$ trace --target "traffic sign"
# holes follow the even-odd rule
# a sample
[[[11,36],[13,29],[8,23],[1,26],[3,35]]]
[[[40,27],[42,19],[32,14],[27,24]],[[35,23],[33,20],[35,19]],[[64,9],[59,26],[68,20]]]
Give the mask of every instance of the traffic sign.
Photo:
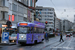
[[[2,41],[9,41],[9,32],[3,32],[2,35]]]

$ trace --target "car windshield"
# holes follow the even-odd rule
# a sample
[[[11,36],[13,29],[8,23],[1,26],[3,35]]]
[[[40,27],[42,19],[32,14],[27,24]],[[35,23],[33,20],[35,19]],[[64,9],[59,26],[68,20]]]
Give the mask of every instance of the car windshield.
[[[28,27],[19,27],[19,33],[27,33],[28,29]]]
[[[16,34],[12,34],[11,37],[16,37],[18,35]]]

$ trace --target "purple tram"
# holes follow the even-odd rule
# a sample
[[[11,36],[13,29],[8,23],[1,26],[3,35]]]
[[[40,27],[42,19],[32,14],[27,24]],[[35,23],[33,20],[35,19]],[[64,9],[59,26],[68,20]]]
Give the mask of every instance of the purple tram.
[[[45,25],[42,23],[35,21],[34,22],[34,23],[23,22],[19,22],[17,26],[18,26],[18,27],[17,40],[19,44],[34,44],[40,42],[42,42],[44,39],[44,31]]]

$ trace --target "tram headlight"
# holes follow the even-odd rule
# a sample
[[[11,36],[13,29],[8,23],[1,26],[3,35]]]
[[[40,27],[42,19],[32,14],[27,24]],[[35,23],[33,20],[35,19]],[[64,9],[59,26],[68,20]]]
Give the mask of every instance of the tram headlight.
[[[23,36],[20,37],[23,38]]]

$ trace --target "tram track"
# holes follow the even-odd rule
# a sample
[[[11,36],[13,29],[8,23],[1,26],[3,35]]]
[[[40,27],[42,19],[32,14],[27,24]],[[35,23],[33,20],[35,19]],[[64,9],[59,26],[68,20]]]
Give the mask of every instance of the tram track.
[[[56,47],[62,44],[63,42],[60,43],[52,47]],[[53,48],[49,49],[51,50],[55,49]],[[57,50],[61,48],[60,47],[58,48],[57,49]],[[65,43],[66,43],[66,42],[65,41]]]
[[[18,47],[17,48],[10,49],[13,50],[19,50],[17,49],[23,48],[26,46],[29,46],[27,47],[31,48],[35,47],[36,49],[37,45],[42,45],[40,44],[34,44],[36,45],[32,44],[34,45],[29,45],[21,46],[16,46]],[[57,39],[57,41],[56,40],[58,37],[55,39],[53,39],[53,38],[49,40],[55,41],[57,42],[54,42],[49,44],[45,46],[45,48],[54,44],[59,42]],[[44,47],[43,47],[41,48],[39,49],[42,50],[43,50]],[[57,44],[59,45],[61,43]],[[19,47],[21,48],[19,48],[18,48]]]
[[[57,49],[55,50],[61,50],[62,47],[60,47],[62,45],[62,46],[67,43],[66,39],[65,38],[65,42],[60,43],[52,47],[56,47]],[[51,50],[55,49],[53,48],[49,49]],[[57,46],[59,46],[58,49]]]
[[[47,47],[59,42],[60,41],[57,41],[52,43],[48,45],[47,45],[44,47],[39,50],[42,50]]]
[[[36,45],[34,46],[39,45],[41,44],[34,44],[30,45],[20,46],[17,46],[22,48],[26,46],[29,46],[29,48],[35,47],[33,46]],[[18,48],[14,48],[11,50],[16,50],[20,48]],[[57,41],[50,44],[50,45],[55,43],[59,41]],[[53,38],[51,39],[49,39],[54,41],[55,40],[57,39],[55,39],[53,40]],[[46,47],[49,46],[48,44]],[[43,41],[43,43],[44,43],[44,42]]]
[[[52,45],[59,42],[60,41],[57,41],[52,43],[48,45],[47,45],[44,47],[39,50],[43,50],[43,49]],[[64,42],[60,42],[60,43],[52,47],[55,47],[63,43]],[[54,48],[49,49],[52,50]],[[66,39],[65,38],[65,40],[66,40]]]

